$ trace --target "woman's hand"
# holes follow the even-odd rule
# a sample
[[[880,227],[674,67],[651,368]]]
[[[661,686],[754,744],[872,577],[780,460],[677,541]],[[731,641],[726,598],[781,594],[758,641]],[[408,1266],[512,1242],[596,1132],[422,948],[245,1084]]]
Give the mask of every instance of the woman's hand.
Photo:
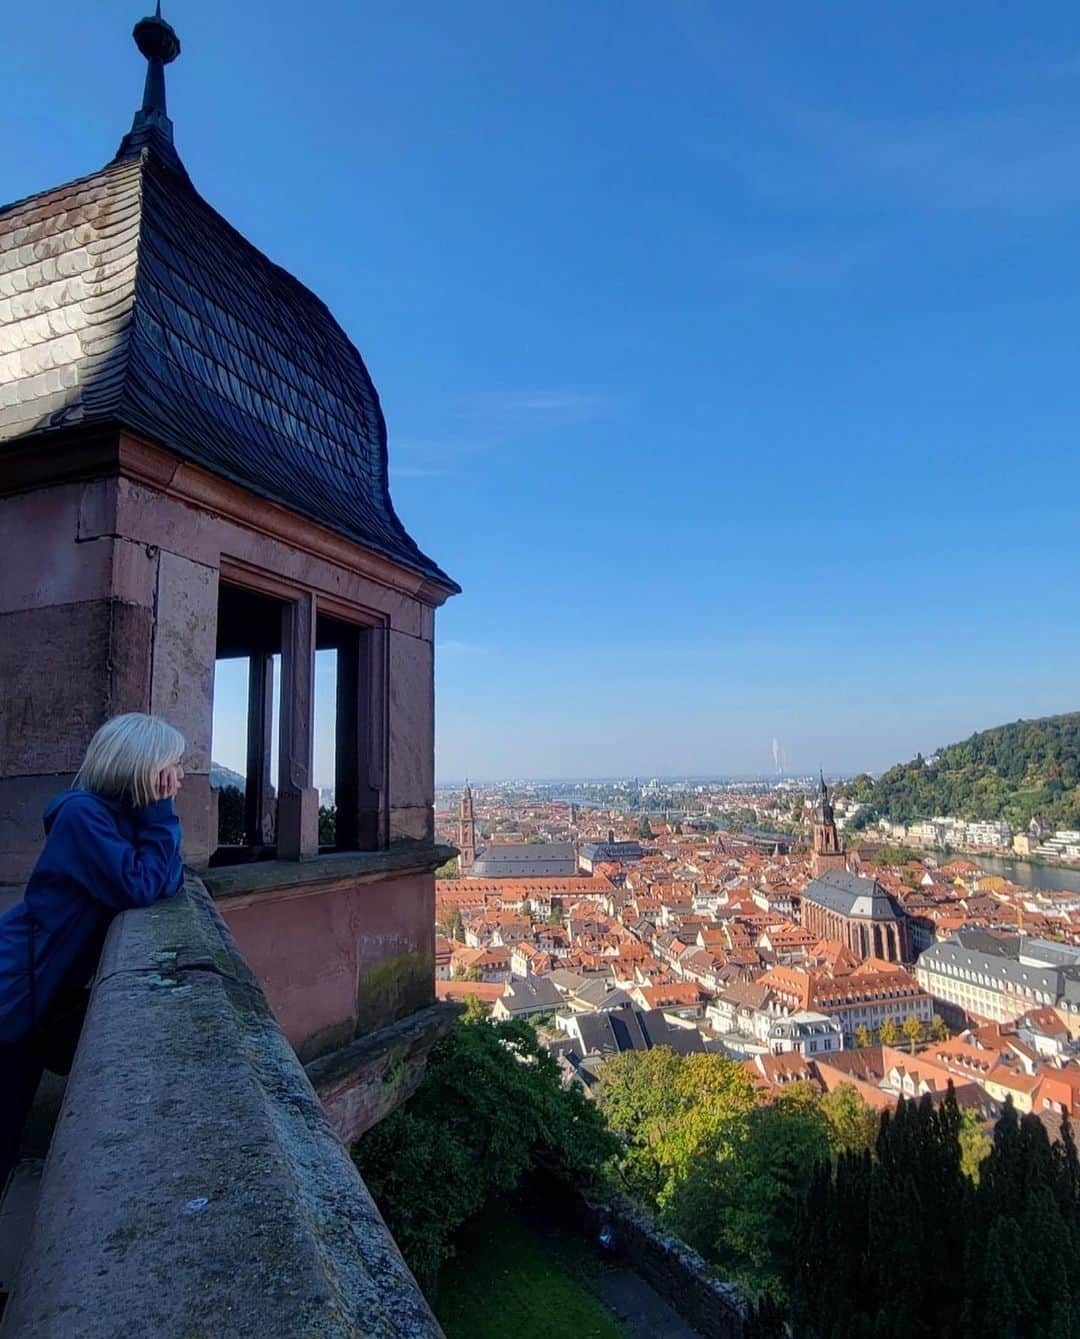
[[[158,778],[158,789],[160,798],[176,798],[181,788],[184,777],[183,765],[177,764],[163,769]]]

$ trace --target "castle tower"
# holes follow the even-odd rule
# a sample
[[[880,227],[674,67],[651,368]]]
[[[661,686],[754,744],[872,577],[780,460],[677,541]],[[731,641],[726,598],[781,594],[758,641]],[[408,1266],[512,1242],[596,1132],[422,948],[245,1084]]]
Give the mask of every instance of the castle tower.
[[[475,862],[476,856],[476,828],[472,793],[467,779],[460,801],[459,832],[459,865],[461,874],[465,875]]]
[[[0,345],[0,886],[18,892],[40,853],[44,803],[72,780],[91,735],[111,715],[134,710],[165,716],[186,737],[185,784],[178,800],[187,866],[233,880],[219,908],[289,1041],[307,1059],[428,1007],[435,998],[432,972],[399,964],[429,964],[434,910],[434,641],[434,613],[459,587],[407,534],[390,500],[386,424],[374,383],[360,353],[322,300],[248,241],[198,193],[177,150],[166,98],[166,72],[180,55],[179,36],[157,12],[137,22],[133,35],[145,65],[141,102],[116,154],[100,169],[0,208]],[[320,855],[319,796],[314,784],[316,655],[336,651],[333,711],[336,878],[313,883],[300,863]],[[217,704],[241,719],[244,790],[239,827],[223,832],[219,793],[211,783],[216,669],[227,661],[248,688],[246,709],[226,694]],[[310,241],[353,265],[354,239],[339,234]],[[216,140],[244,160],[245,133],[232,124]],[[273,867],[274,897],[258,896],[250,871]]]
[[[812,872],[816,878],[828,870],[846,870],[846,856],[836,828],[833,808],[827,787],[821,773],[819,798],[815,810],[813,830],[813,852],[811,860]]]

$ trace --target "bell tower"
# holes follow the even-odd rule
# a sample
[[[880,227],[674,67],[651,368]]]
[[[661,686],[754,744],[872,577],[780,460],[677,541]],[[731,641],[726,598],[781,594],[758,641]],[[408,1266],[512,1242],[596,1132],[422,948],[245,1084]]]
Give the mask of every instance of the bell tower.
[[[812,872],[816,878],[827,870],[846,869],[846,858],[836,825],[833,808],[822,773],[820,777],[820,789],[814,817],[813,832],[813,852],[811,862]]]
[[[464,876],[476,861],[476,830],[472,792],[467,779],[461,796],[459,822],[459,864],[460,872]]]

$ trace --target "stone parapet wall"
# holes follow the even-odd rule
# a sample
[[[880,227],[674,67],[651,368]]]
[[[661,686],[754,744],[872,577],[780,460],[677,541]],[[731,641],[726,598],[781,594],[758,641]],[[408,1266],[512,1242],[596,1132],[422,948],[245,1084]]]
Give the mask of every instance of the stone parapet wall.
[[[181,1339],[218,1335],[293,1335],[324,1339],[352,1336],[441,1336],[440,1329],[230,934],[199,881],[191,877],[175,899],[119,916],[111,928],[83,1036],[48,1158],[32,1232],[0,1334],[23,1339],[94,1339],[119,1333]]]
[[[705,1261],[682,1240],[660,1229],[647,1214],[622,1199],[600,1199],[581,1193],[579,1202],[583,1222],[595,1237],[605,1226],[614,1232],[614,1249],[643,1278],[691,1325],[706,1339],[742,1339],[745,1329],[745,1304],[736,1288],[712,1276]]]
[[[451,855],[450,849],[429,843],[401,841],[386,851],[327,855],[301,862],[272,861],[207,870],[202,877],[244,958],[259,981],[284,1034],[305,1063],[352,1043],[358,1037],[411,1017],[434,1003],[434,869]]]
[[[460,1009],[451,1003],[435,1003],[306,1065],[306,1071],[338,1137],[349,1146],[414,1093],[425,1073],[430,1049],[447,1032]]]

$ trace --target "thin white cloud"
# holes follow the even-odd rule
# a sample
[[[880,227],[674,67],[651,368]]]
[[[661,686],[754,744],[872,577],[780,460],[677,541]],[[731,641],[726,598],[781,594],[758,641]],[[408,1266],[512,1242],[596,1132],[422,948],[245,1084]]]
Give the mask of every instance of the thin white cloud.
[[[536,433],[583,423],[593,422],[610,416],[614,408],[614,400],[604,394],[563,389],[477,390],[461,400],[458,412],[470,435],[498,443],[518,433]]]

